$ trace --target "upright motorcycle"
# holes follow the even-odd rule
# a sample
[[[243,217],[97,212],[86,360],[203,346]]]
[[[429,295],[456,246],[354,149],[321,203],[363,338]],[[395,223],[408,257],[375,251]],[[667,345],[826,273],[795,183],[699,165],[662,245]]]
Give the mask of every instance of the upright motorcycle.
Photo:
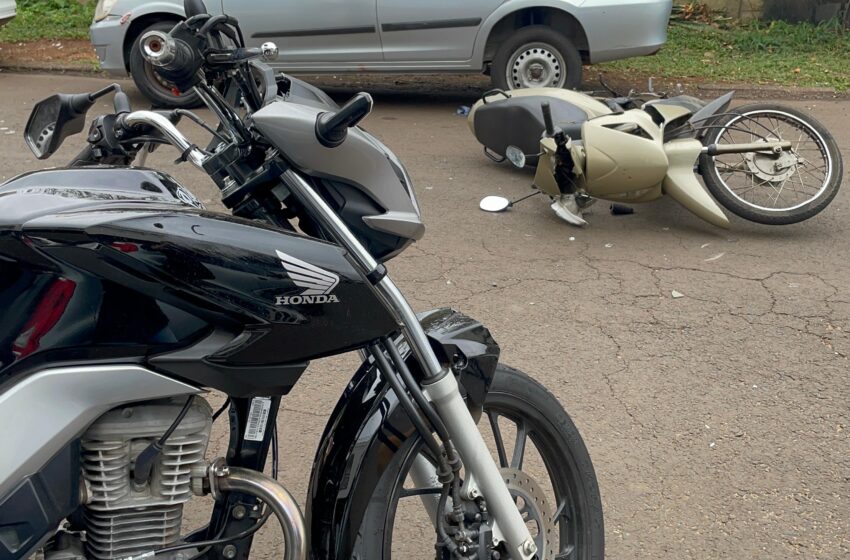
[[[730,110],[733,92],[707,103],[686,95],[669,96],[656,94],[651,87],[648,93],[598,99],[583,93],[552,88],[537,88],[508,92],[494,91],[487,94],[470,111],[469,125],[490,158],[500,162],[508,159],[519,167],[537,164],[534,186],[550,197],[555,214],[574,225],[587,225],[580,213],[597,199],[631,204],[649,202],[668,195],[700,218],[719,227],[730,227],[724,208],[745,219],[767,225],[788,225],[806,220],[822,212],[837,195],[843,179],[843,159],[835,141],[825,127],[810,116],[792,108],[769,104],[744,105]],[[491,196],[480,203],[483,210],[502,211],[511,206],[509,200]],[[700,175],[709,192],[699,182]]]
[[[68,136],[83,130],[87,112],[98,98],[114,93],[114,113],[96,117],[88,128],[86,148],[67,167],[24,174],[0,186],[0,397],[0,560],[16,560],[40,553],[47,560],[248,558],[254,533],[273,515],[281,522],[286,560],[413,557],[472,559],[598,559],[603,557],[603,512],[592,464],[578,431],[557,400],[539,382],[499,362],[499,347],[485,326],[459,312],[444,308],[416,315],[390,277],[384,264],[425,233],[408,172],[391,151],[357,125],[372,109],[372,98],[361,93],[339,108],[319,90],[271,72],[259,59],[276,56],[274,44],[248,50],[234,18],[209,15],[200,0],[186,0],[186,19],[167,34],[154,32],[142,37],[142,49],[157,73],[180,91],[194,90],[221,122],[216,129],[188,111],[134,111],[117,84],[92,93],[54,95],[35,106],[26,128],[25,141],[39,159],[50,157]],[[357,350],[364,358],[329,419],[312,467],[305,513],[276,478],[279,466],[276,424],[279,407],[311,360]],[[206,172],[219,188],[229,215],[204,210],[191,192],[166,174],[137,165],[158,145],[174,146],[180,159]],[[208,524],[182,535],[183,508],[194,496],[212,496],[216,501]],[[206,458],[212,423],[223,413],[231,424],[226,456]],[[174,124],[188,118],[213,135],[206,149],[191,143]],[[204,397],[208,388],[226,393],[228,401],[215,413]],[[432,528],[425,537],[409,538],[423,528],[408,513],[413,507]],[[271,453],[270,476],[262,474]]]

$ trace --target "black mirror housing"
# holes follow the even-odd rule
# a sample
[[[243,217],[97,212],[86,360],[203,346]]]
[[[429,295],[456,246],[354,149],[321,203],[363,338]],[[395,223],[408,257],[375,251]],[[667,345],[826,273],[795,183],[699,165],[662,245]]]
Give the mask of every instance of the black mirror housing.
[[[38,103],[34,108],[28,120],[24,136],[27,145],[38,159],[46,159],[56,152],[67,137],[81,132],[85,125],[85,117],[88,110],[95,103],[90,94],[56,94]]]
[[[187,19],[194,16],[207,14],[208,12],[203,0],[184,0],[184,8],[185,14]]]

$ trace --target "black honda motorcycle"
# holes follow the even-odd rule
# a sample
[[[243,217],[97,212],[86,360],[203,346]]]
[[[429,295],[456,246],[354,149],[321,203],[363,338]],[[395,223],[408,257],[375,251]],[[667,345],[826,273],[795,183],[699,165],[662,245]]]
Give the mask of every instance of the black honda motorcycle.
[[[465,559],[602,559],[603,525],[599,490],[587,450],[570,418],[551,394],[525,374],[499,364],[499,348],[484,325],[454,310],[440,309],[416,315],[388,275],[385,263],[425,233],[407,170],[384,145],[356,125],[371,112],[372,98],[360,93],[340,108],[318,89],[274,73],[261,61],[276,56],[276,47],[248,48],[233,17],[209,15],[200,0],[186,0],[186,19],[168,33],[151,32],[142,38],[143,53],[156,72],[180,91],[194,90],[220,121],[216,129],[188,111],[134,111],[117,84],[92,93],[54,96],[37,104],[26,127],[25,141],[39,159],[50,157],[69,135],[81,132],[95,99],[114,93],[114,113],[95,118],[87,132],[87,146],[68,167],[24,174],[0,186],[0,392],[0,560],[16,560],[40,553],[47,560],[248,558],[253,535],[273,515],[281,522],[286,560],[420,556]],[[351,351],[360,351],[364,360],[329,419],[314,461],[305,513],[275,478],[278,469],[276,419],[281,399],[293,388],[311,360]],[[205,171],[220,189],[228,215],[204,210],[191,192],[163,173],[139,165],[161,143],[176,147],[180,159]],[[183,506],[195,495],[216,498],[208,525],[181,535]],[[210,461],[205,457],[212,424],[225,411],[231,425],[227,456]],[[183,117],[207,128],[213,139],[205,149],[189,142],[175,125]],[[425,539],[409,537],[411,506],[433,529]],[[208,388],[228,394],[226,405],[214,413],[203,395]],[[270,453],[272,477],[263,474]]]

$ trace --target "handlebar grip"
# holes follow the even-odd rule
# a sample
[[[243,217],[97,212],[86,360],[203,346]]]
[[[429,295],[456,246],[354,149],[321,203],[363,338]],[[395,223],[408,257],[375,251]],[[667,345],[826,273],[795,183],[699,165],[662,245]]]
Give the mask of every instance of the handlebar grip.
[[[129,98],[126,93],[122,91],[118,91],[115,95],[113,100],[114,110],[116,114],[120,114],[127,113],[131,112],[131,106]]]
[[[316,119],[316,137],[323,146],[330,148],[338,147],[347,137],[348,128],[355,126],[372,111],[373,101],[371,95],[361,92],[356,95],[337,111],[321,113]]]
[[[542,109],[546,132],[547,136],[554,136],[555,132],[554,125],[552,117],[550,104],[547,102],[543,102],[541,106]]]
[[[190,67],[194,64],[194,52],[183,40],[176,40],[168,34],[158,31],[150,31],[141,38],[141,49],[143,57],[154,66],[167,71],[176,71]]]

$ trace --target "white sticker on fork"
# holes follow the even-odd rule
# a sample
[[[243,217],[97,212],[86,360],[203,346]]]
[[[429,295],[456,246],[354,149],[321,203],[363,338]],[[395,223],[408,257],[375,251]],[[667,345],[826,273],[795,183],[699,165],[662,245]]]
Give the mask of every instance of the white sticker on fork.
[[[244,439],[248,441],[263,441],[265,435],[266,427],[271,407],[271,399],[267,397],[257,397],[252,399],[249,411],[247,424],[244,435]]]

